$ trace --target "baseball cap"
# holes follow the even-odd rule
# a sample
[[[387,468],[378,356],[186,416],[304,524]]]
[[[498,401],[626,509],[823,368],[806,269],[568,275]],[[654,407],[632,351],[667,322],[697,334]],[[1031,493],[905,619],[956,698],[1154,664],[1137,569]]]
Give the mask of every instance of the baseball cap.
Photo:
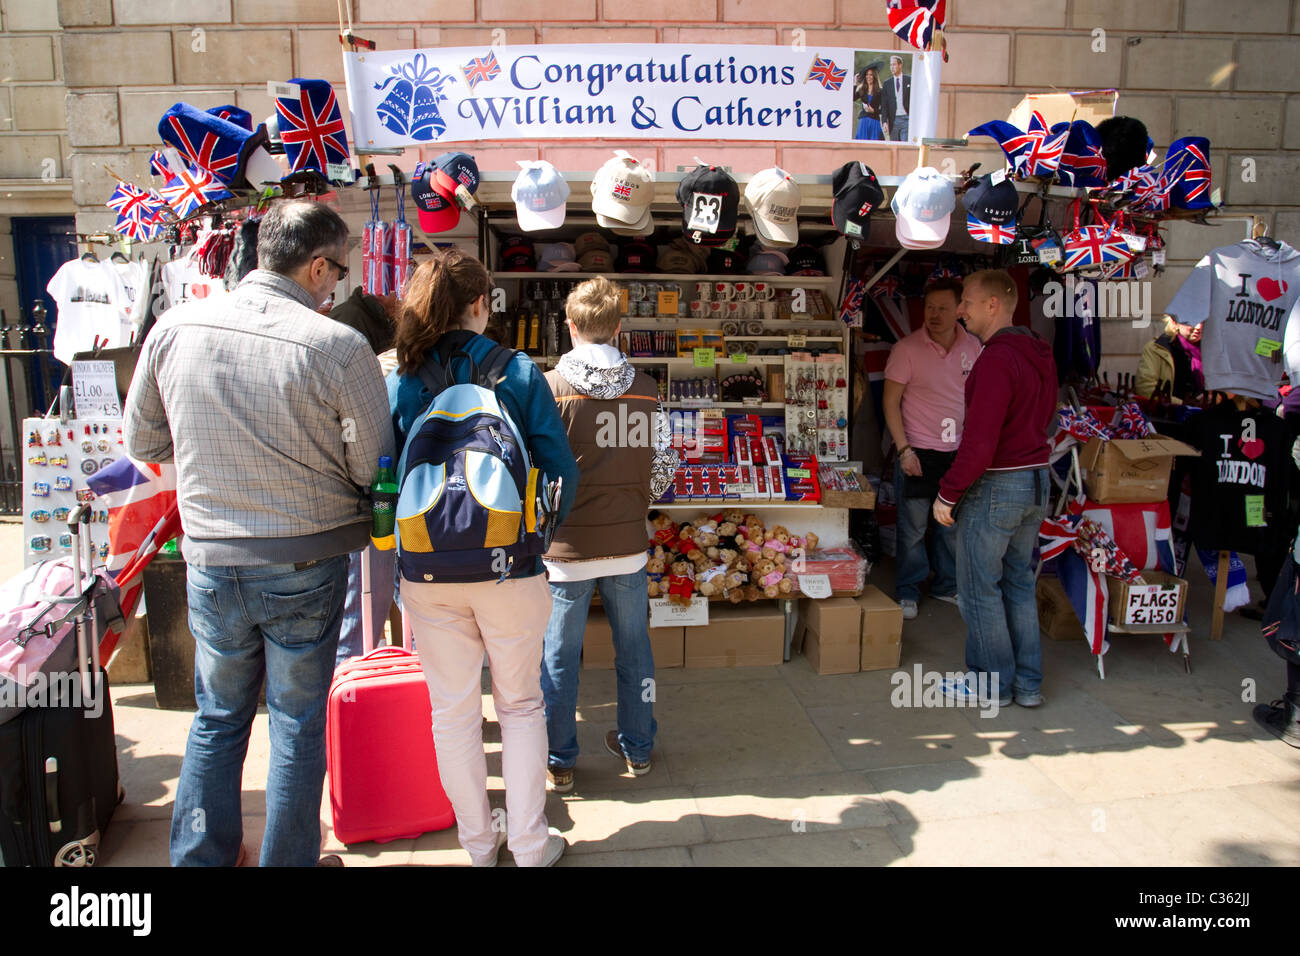
[[[832,174],[832,223],[839,232],[849,237],[860,237],[866,235],[872,211],[883,204],[885,197],[875,173],[861,161],[848,162]]]
[[[524,237],[513,236],[506,239],[502,245],[501,256],[504,271],[534,271],[536,261],[532,242]]]
[[[720,167],[701,164],[685,176],[679,184],[676,195],[683,208],[683,231],[689,240],[698,244],[711,246],[720,245],[730,240],[735,233],[740,196],[740,191],[734,179]]]
[[[574,247],[571,243],[558,242],[537,245],[538,271],[577,271],[579,268]]]
[[[755,247],[752,251],[745,270],[752,275],[767,275],[784,276],[790,259],[783,251]]]
[[[638,239],[633,239],[620,245],[620,252],[617,264],[617,271],[623,273],[648,273],[654,271],[655,255],[655,249],[648,243]]]
[[[792,276],[826,276],[826,265],[824,257],[820,251],[809,245],[800,245],[791,251],[788,257],[789,261],[785,274]]]
[[[707,273],[713,275],[738,274],[744,274],[744,259],[739,253],[733,250],[722,248],[714,248],[709,255],[707,265]]]
[[[595,273],[612,271],[613,259],[608,249],[591,249],[579,258],[579,271]]]
[[[776,248],[789,248],[798,244],[798,231],[797,214],[801,199],[800,188],[788,174],[778,167],[771,167],[756,174],[748,183],[743,194],[745,205],[753,219],[756,231],[765,245]]]
[[[693,256],[683,250],[672,245],[660,246],[657,257],[657,270],[663,273],[680,274],[689,274],[699,272],[701,268]]]
[[[654,179],[649,170],[624,151],[617,150],[615,157],[605,162],[597,172],[591,183],[592,206],[601,227],[631,227],[643,229],[650,219]]]
[[[521,163],[522,168],[512,187],[511,197],[515,204],[519,227],[526,231],[535,231],[553,229],[563,225],[570,188],[559,172],[551,163],[544,161],[531,161]]]
[[[452,229],[458,224],[460,213],[459,207],[453,199],[449,199],[441,192],[434,188],[434,178],[436,171],[431,164],[419,163],[413,173],[410,190],[411,197],[417,208],[419,225],[422,231],[427,234],[434,234]]]
[[[891,208],[896,216],[896,235],[903,248],[926,249],[941,246],[947,235],[956,200],[953,185],[933,167],[922,167],[909,174],[898,188],[891,203]]]
[[[599,232],[589,231],[579,235],[574,242],[575,253],[579,258],[593,249],[609,251],[609,243]]]
[[[963,194],[962,202],[969,215],[980,222],[1000,226],[1014,226],[1019,205],[1019,195],[1013,182],[1004,175],[996,185],[992,181],[995,174],[991,173],[981,177]]]
[[[632,225],[611,222],[608,228],[616,235],[628,237],[644,237],[654,234],[655,226],[650,208],[647,208],[645,215],[639,223]]]

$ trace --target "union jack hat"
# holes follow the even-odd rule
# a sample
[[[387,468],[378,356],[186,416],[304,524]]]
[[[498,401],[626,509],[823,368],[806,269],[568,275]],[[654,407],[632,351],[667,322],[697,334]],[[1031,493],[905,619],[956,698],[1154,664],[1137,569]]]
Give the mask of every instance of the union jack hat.
[[[340,107],[331,85],[325,80],[295,78],[289,82],[299,87],[298,95],[277,97],[276,112],[279,132],[292,174],[312,169],[328,180],[330,164],[351,167],[350,152]]]
[[[1164,166],[1165,175],[1172,186],[1170,193],[1170,208],[1192,210],[1208,209],[1213,207],[1210,197],[1211,185],[1211,170],[1209,160],[1210,141],[1206,137],[1188,136],[1174,141],[1168,149]]]
[[[226,120],[249,131],[253,130],[251,115],[248,111],[233,105],[224,105],[209,108],[207,112]]]
[[[268,135],[262,125],[252,132],[229,120],[181,101],[164,113],[158,127],[162,140],[179,151],[189,162],[207,169],[225,186],[240,186],[244,184],[244,169],[250,154],[257,148],[266,144]]]
[[[1099,188],[1107,185],[1107,160],[1103,154],[1101,137],[1089,122],[1082,120],[1076,120],[1068,125],[1068,133],[1057,173],[1058,180],[1061,184],[1078,188]],[[1052,126],[1052,134],[1057,134],[1066,129],[1068,124],[1060,123]]]

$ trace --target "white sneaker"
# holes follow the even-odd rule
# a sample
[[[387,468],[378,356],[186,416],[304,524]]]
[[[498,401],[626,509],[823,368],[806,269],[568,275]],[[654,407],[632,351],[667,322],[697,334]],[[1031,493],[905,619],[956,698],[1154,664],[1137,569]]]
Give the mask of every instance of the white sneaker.
[[[955,606],[959,606],[958,595],[955,593],[947,595],[936,594],[932,594],[929,596],[935,599]]]
[[[555,865],[563,855],[568,846],[567,841],[556,828],[548,828],[548,836],[544,854],[540,867],[550,867]]]
[[[916,618],[918,614],[918,607],[916,601],[904,599],[899,602],[902,612],[903,620],[911,620]]]
[[[499,855],[502,848],[506,845],[507,839],[507,832],[503,830],[496,832],[496,839],[494,849],[489,856],[478,862],[471,860],[471,867],[494,867],[498,866]]]

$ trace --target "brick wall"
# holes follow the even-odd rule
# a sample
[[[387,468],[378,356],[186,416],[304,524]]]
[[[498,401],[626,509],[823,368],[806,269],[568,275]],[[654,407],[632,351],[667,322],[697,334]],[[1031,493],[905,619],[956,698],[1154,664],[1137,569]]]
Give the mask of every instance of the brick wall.
[[[944,72],[938,135],[956,137],[985,120],[1004,117],[1025,92],[1114,86],[1121,90],[1120,109],[1146,121],[1159,148],[1180,135],[1199,133],[1211,137],[1215,183],[1223,189],[1229,214],[1264,213],[1276,235],[1300,243],[1300,72],[1293,67],[1300,47],[1300,0],[1254,0],[1246,5],[1203,0],[959,0],[949,18],[951,59]],[[342,80],[333,0],[57,0],[63,33],[50,36],[49,1],[6,0],[0,61],[21,72],[8,87],[15,123],[51,124],[55,114],[47,87],[66,70],[71,177],[83,228],[99,229],[111,221],[100,205],[111,186],[103,165],[143,178],[159,114],[178,98],[205,105],[234,101],[260,118],[271,113],[265,80],[312,75]],[[508,43],[788,43],[800,29],[807,45],[902,47],[883,26],[883,4],[872,0],[554,0],[350,0],[356,30],[388,49],[416,46],[485,46],[500,27]],[[693,142],[636,145],[668,170],[702,152],[750,172],[776,162],[795,172],[827,172],[850,158],[862,158],[881,174],[905,174],[915,162],[912,150]],[[618,143],[570,141],[516,146],[479,143],[471,147],[483,168],[511,169],[516,158],[546,158],[568,169],[594,170]],[[1217,229],[1173,226],[1170,269],[1152,288],[1157,314],[1201,252],[1242,235],[1240,223]],[[0,171],[59,142],[58,130],[32,124],[0,132]],[[1105,331],[1110,367],[1131,370],[1150,331],[1117,321]],[[950,154],[960,168],[980,159],[987,169],[1001,161],[999,152],[980,146]],[[1244,159],[1255,160],[1256,182],[1242,179]],[[422,157],[412,148],[400,163],[408,169]]]

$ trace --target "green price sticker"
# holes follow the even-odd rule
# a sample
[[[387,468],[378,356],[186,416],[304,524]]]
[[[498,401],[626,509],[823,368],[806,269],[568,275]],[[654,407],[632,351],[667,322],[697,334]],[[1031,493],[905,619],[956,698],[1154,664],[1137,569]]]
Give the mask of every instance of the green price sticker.
[[[1245,495],[1246,527],[1265,527],[1265,499],[1263,495]]]
[[[1265,357],[1270,357],[1282,347],[1283,343],[1279,341],[1266,338],[1259,338],[1257,342],[1255,349],[1256,354]]]
[[[730,356],[731,363],[744,364],[748,363],[748,353],[742,352],[733,352]]]
[[[693,348],[693,366],[696,368],[713,368],[715,365],[716,353],[712,347],[706,348]]]
[[[811,478],[811,472],[809,469],[799,468],[787,469],[787,476],[798,479],[806,479]]]

